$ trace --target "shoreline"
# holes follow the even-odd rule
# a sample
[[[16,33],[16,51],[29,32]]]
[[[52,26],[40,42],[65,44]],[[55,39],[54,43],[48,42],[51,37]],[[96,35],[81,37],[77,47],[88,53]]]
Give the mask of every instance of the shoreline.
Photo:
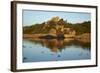
[[[69,40],[67,39],[71,40],[69,39],[76,40],[86,43],[84,42],[91,42],[91,37],[90,33],[83,33],[85,34],[77,35],[70,35],[64,34],[65,39]],[[23,34],[23,38],[26,39],[40,39],[41,35],[42,36],[50,35],[55,37],[56,38],[57,37],[56,34]]]

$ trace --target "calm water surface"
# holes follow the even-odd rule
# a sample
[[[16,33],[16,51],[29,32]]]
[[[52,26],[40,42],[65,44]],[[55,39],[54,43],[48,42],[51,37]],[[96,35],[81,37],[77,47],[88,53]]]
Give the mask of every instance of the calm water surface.
[[[24,64],[26,62],[33,62],[48,61],[55,61],[70,60],[79,60],[90,59],[91,57],[90,43],[75,41],[77,40],[71,40],[65,39],[61,40],[53,39],[48,40],[46,39],[35,39],[31,40],[27,39],[23,39],[23,60]]]

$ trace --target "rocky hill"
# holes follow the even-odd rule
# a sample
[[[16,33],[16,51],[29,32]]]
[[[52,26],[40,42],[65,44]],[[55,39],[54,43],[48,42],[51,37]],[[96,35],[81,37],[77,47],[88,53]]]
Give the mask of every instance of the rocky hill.
[[[53,17],[49,20],[40,24],[34,24],[30,26],[24,26],[23,29],[23,34],[42,34],[55,33],[60,33],[58,32],[63,33],[61,32],[65,33],[66,32],[65,29],[69,30],[68,29],[70,28],[70,31],[67,32],[70,32],[71,30],[75,30],[77,35],[80,34],[86,33],[90,33],[91,31],[91,22],[90,21],[86,22],[85,21],[82,23],[77,23],[75,24],[69,23],[61,18],[57,16],[55,17]]]

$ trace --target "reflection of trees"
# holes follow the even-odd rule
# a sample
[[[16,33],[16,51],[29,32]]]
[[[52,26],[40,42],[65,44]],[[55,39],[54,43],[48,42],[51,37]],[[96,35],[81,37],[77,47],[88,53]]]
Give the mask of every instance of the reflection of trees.
[[[66,49],[64,48],[69,47],[73,45],[77,47],[80,47],[84,49],[90,49],[90,45],[91,47],[90,43],[86,43],[85,41],[85,43],[77,40],[75,40],[72,38],[70,39],[35,39],[29,40],[32,42],[36,44],[38,44],[42,45],[42,46],[47,48],[51,50],[53,52],[58,52],[63,50],[61,49]]]
[[[74,40],[73,43],[75,45],[78,47],[82,47],[84,49],[90,49],[91,47],[91,43],[89,42],[83,42],[78,40]]]

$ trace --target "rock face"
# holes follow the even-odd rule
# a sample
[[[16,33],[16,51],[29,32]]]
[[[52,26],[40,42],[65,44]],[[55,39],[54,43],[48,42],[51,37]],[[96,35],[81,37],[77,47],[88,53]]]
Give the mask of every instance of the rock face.
[[[57,22],[61,19],[57,16],[53,17],[52,17],[50,21],[52,21]]]
[[[76,39],[80,41],[85,43],[86,42],[91,42],[91,34],[89,33],[84,33],[84,34],[77,36],[76,35]]]

